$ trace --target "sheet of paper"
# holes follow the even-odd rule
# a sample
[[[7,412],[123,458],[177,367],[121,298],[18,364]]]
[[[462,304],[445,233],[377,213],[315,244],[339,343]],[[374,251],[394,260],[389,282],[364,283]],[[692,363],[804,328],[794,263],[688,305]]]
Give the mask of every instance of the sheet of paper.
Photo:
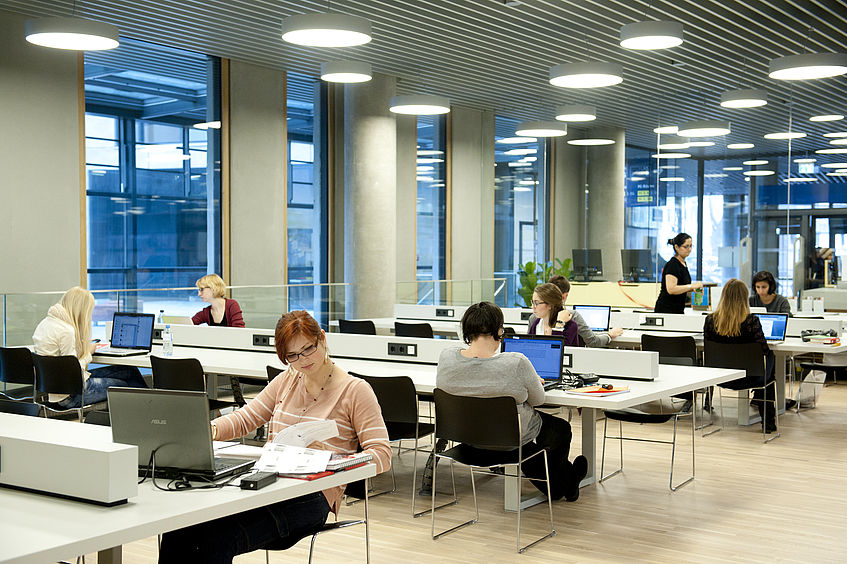
[[[240,458],[259,459],[264,452],[263,447],[251,445],[245,445],[240,443],[213,441],[214,456]]]
[[[276,472],[280,474],[309,474],[325,471],[332,452],[328,451],[304,448],[295,446],[268,443],[263,448],[264,452],[254,467],[260,471]]]
[[[278,444],[294,446],[305,447],[317,441],[323,441],[338,436],[337,423],[333,420],[321,420],[317,421],[307,421],[298,423],[284,429],[275,436],[274,443]]]

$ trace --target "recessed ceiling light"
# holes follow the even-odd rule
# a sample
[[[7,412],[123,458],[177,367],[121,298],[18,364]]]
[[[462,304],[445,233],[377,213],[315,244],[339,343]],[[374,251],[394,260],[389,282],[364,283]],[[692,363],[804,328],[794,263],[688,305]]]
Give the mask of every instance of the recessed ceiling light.
[[[681,167],[678,165],[660,165],[657,169],[664,170],[671,170],[678,169]]]
[[[533,156],[527,156],[520,159],[521,162],[525,162],[530,163],[535,162],[537,159],[537,157]]]
[[[514,148],[516,149],[511,149],[504,152],[505,155],[531,155],[537,153],[537,149],[531,148]]]
[[[681,124],[678,133],[682,137],[707,137],[727,135],[731,132],[730,122],[723,120],[697,120]]]
[[[821,164],[820,167],[823,168],[832,168],[834,169],[847,168],[847,162],[836,162],[834,163],[829,163]]]
[[[573,122],[581,122],[592,121],[596,119],[596,110],[593,106],[581,104],[571,104],[562,106],[557,109],[555,119],[560,121]]]
[[[789,177],[784,180],[784,182],[793,182],[791,183],[798,182],[816,182],[817,180],[816,178],[810,177]]]
[[[532,165],[531,163],[527,162],[520,161],[516,161],[514,162],[509,162],[506,164],[510,167],[516,168],[521,167],[531,167]]]
[[[817,159],[813,158],[797,158],[792,162],[797,163],[813,163],[817,161]]]
[[[742,172],[746,176],[767,176],[775,174],[775,172],[771,170],[750,170]]]
[[[557,137],[567,135],[567,124],[555,121],[528,121],[518,125],[515,132],[517,136],[534,137]]]
[[[678,134],[678,126],[673,125],[671,126],[662,126],[654,128],[652,132],[659,134]]]
[[[825,78],[836,76],[847,73],[847,55],[840,53],[806,53],[808,54],[793,55],[772,59],[769,63],[769,77],[778,80],[801,80]]]
[[[649,171],[645,170],[641,170],[643,171],[636,171],[631,174],[635,175],[649,175]]]
[[[706,173],[708,174],[704,174],[704,178],[722,178],[729,177],[729,175],[724,173]]]
[[[847,176],[847,171],[842,172],[838,171],[833,171],[835,172],[829,172],[825,174],[828,176]]]
[[[365,44],[371,41],[371,26],[370,21],[363,17],[334,13],[310,13],[289,16],[282,21],[282,39],[287,42],[299,45],[317,47],[350,47]]]
[[[720,106],[728,108],[746,108],[763,106],[767,104],[767,91],[760,89],[738,89],[724,92],[721,96]]]
[[[194,128],[202,130],[215,129],[221,129],[221,121],[211,121],[207,122],[193,124]]]
[[[756,146],[752,143],[732,143],[727,145],[726,146],[727,149],[748,149],[753,148]]]
[[[432,115],[445,114],[450,111],[450,106],[449,99],[445,97],[428,95],[404,95],[391,97],[389,110],[394,113],[409,115]]]
[[[337,60],[326,62],[321,64],[321,79],[327,82],[344,83],[358,83],[370,81],[372,78],[372,68],[370,63],[358,61],[342,60]]]
[[[723,170],[728,171],[739,171],[743,170],[743,167],[735,166],[730,166],[726,167],[723,167]]]
[[[418,156],[423,156],[442,155],[444,152],[440,150],[418,150],[417,153]]]
[[[748,161],[743,161],[743,163],[742,164],[750,166],[763,165],[768,164],[769,161],[765,160],[746,160]]]
[[[496,140],[496,143],[507,144],[514,144],[533,143],[537,142],[537,139],[533,137],[509,137]]]
[[[815,151],[816,154],[843,154],[847,153],[847,148],[827,148],[825,149],[820,149]]]
[[[692,156],[688,153],[676,152],[669,152],[667,153],[663,153],[655,154],[651,155],[652,158],[657,159],[675,159],[688,158]]]
[[[689,147],[705,147],[714,146],[716,142],[710,141],[691,141],[688,143]]]
[[[615,141],[612,139],[600,138],[584,138],[582,139],[578,139],[568,140],[567,143],[571,145],[580,146],[595,146],[615,144]]]
[[[566,63],[553,66],[550,70],[549,81],[551,85],[568,88],[591,88],[604,87],[618,84],[623,81],[621,64],[588,61],[590,62]]]
[[[118,27],[107,23],[74,17],[46,17],[27,20],[25,24],[26,42],[46,47],[70,50],[105,50],[119,47],[119,32]]]
[[[807,136],[807,134],[802,132],[777,132],[773,133],[770,133],[763,136],[765,139],[776,140],[782,140],[802,138]]]
[[[683,43],[683,25],[677,22],[665,21],[643,21],[623,25],[620,30],[620,44],[623,48],[638,50],[652,50],[669,48],[677,46]]]
[[[808,119],[813,122],[821,122],[836,121],[844,119],[845,116],[841,114],[827,114],[823,115],[818,115],[812,116]]]
[[[420,158],[420,157],[416,159],[416,163],[419,164],[427,164],[444,162],[444,159],[438,158]]]
[[[847,137],[847,131],[843,132],[833,132],[825,133],[824,132],[823,137],[830,138],[838,138]]]
[[[828,142],[832,145],[847,145],[847,138],[840,138],[836,139],[833,139]]]
[[[685,180],[685,178],[683,177],[663,177],[659,178],[659,181],[666,182],[680,182]]]

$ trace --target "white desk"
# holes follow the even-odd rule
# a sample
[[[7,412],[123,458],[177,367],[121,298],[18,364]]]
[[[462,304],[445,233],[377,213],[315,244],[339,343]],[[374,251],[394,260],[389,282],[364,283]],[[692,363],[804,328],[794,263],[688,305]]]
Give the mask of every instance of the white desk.
[[[452,339],[458,339],[458,334],[460,326],[460,320],[438,320],[416,319],[390,318],[370,318],[369,320],[373,321],[378,334],[385,335],[394,335],[395,321],[408,324],[427,323],[432,327],[434,335],[442,336]],[[522,323],[506,323],[505,326],[510,327],[518,333],[525,333],[527,329],[527,322]],[[337,332],[338,328],[338,321],[334,320],[330,322],[330,327]]]
[[[21,564],[51,562],[97,551],[99,564],[119,563],[121,559],[121,545],[162,533],[293,498],[376,475],[376,465],[370,464],[312,481],[289,479],[280,479],[274,484],[258,491],[247,491],[228,486],[218,490],[167,492],[155,489],[149,481],[139,486],[139,495],[120,506],[106,507],[14,490],[0,489],[0,561]]]

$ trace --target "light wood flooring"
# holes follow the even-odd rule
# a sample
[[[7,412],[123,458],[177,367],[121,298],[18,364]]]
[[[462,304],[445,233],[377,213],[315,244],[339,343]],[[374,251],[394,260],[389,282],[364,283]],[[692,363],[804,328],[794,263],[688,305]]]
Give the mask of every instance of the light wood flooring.
[[[762,444],[759,424],[742,429],[731,423],[722,432],[703,438],[698,431],[696,481],[674,493],[667,489],[670,445],[625,442],[625,472],[602,483],[583,488],[577,503],[554,502],[556,535],[519,556],[515,550],[515,514],[503,511],[501,477],[485,477],[477,480],[480,503],[480,522],[435,541],[431,540],[429,516],[413,519],[410,514],[411,451],[394,460],[399,491],[371,500],[371,551],[373,563],[452,562],[460,563],[529,562],[846,562],[847,554],[847,383],[825,387],[816,409],[782,415],[779,420],[782,436],[769,444]],[[318,536],[314,563],[364,562],[363,528],[357,527]],[[437,527],[454,525],[468,518],[473,508],[467,471],[457,470],[460,505],[439,511]],[[156,538],[150,538],[124,546],[124,563],[131,564],[156,562]],[[538,505],[521,514],[525,540],[544,529],[547,505]],[[672,425],[623,425],[626,435],[663,439],[671,437]],[[308,538],[290,550],[271,554],[271,563],[306,563],[308,554]],[[690,464],[690,433],[679,438],[675,478],[682,478]],[[236,557],[236,564],[264,563],[263,551]],[[579,418],[575,416],[572,457],[580,452]],[[361,514],[362,504],[342,508],[341,519]],[[612,442],[606,462],[617,463],[617,445]],[[391,481],[381,476],[376,483],[378,489]],[[418,465],[422,469],[425,456],[418,455]],[[97,561],[94,555],[88,555],[87,562]],[[439,490],[448,483],[439,480]],[[597,435],[603,434],[600,420]]]

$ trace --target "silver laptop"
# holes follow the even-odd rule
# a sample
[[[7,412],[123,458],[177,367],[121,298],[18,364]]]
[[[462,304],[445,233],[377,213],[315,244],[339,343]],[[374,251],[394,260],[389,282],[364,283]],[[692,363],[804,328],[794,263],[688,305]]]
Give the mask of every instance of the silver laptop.
[[[109,346],[96,350],[95,354],[109,356],[128,356],[149,354],[151,350],[154,324],[154,314],[115,312],[113,318],[112,329]]]
[[[583,305],[577,305],[572,308],[577,312],[581,314],[585,322],[592,331],[597,332],[604,332],[609,330],[611,306]]]
[[[139,476],[150,475],[147,471],[151,461],[151,453],[155,452],[156,477],[197,476],[212,480],[245,472],[252,468],[255,460],[231,458],[214,458],[209,415],[208,395],[204,392],[111,387],[107,390],[113,442],[138,446]]]
[[[758,313],[756,315],[760,321],[766,341],[770,344],[782,343],[785,340],[788,320],[788,314],[780,313],[768,313],[764,314]]]

